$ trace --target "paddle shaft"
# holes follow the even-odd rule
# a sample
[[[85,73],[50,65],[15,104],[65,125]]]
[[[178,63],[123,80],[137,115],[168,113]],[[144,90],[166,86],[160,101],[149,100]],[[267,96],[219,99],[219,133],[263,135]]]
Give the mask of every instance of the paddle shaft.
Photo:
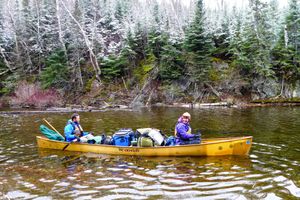
[[[43,119],[53,130],[64,138],[65,137],[61,135],[49,122],[45,119]]]

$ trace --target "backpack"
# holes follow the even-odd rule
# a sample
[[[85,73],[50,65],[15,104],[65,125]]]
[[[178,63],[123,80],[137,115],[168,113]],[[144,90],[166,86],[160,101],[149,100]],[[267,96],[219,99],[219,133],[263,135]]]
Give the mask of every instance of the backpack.
[[[112,145],[113,144],[113,140],[111,136],[107,136],[104,134],[100,135],[102,136],[101,144]]]
[[[166,142],[165,146],[175,146],[176,144],[176,138],[174,136],[170,136],[170,138],[169,136]]]
[[[46,126],[44,125],[40,125],[40,129],[41,133],[49,139],[51,140],[64,141],[65,141],[65,138],[59,134],[54,131],[50,129]]]
[[[101,143],[103,136],[95,136],[90,139],[88,139],[87,143],[92,144],[101,144]]]
[[[138,146],[141,147],[153,147],[154,145],[154,141],[149,137],[141,136],[140,138],[139,136],[138,142]]]
[[[151,128],[139,128],[141,129],[137,129],[136,134],[137,135],[141,137],[150,137],[154,142],[156,146],[164,146],[165,142],[166,144],[164,133],[163,135],[159,129]]]
[[[163,146],[165,143],[164,138],[160,130],[156,129],[151,129],[153,130],[150,130],[148,134],[151,139],[153,139],[155,143],[155,145],[159,146]]]
[[[113,145],[120,146],[130,146],[131,144],[132,138],[133,140],[134,132],[133,133],[132,129],[121,129],[114,133],[114,134],[112,138],[113,140]]]

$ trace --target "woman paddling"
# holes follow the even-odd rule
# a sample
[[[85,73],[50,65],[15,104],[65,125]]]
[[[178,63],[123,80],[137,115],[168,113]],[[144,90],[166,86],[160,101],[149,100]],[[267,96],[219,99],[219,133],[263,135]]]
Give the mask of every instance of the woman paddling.
[[[184,112],[181,117],[180,116],[176,125],[175,130],[176,144],[179,145],[187,144],[187,140],[188,142],[190,139],[195,137],[195,134],[191,134],[191,128],[189,123],[191,120],[191,116],[188,112]]]

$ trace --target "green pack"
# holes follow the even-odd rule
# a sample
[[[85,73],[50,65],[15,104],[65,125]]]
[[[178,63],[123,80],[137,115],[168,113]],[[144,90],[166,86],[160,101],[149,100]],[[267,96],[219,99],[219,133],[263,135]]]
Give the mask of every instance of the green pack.
[[[41,133],[49,139],[51,140],[64,141],[65,141],[65,138],[61,136],[61,135],[50,129],[44,125],[40,125],[40,129]]]
[[[95,144],[101,144],[103,137],[101,136],[96,136],[92,137],[92,139],[90,139],[89,138],[88,143]]]
[[[140,138],[139,136],[138,142],[138,146],[141,147],[153,147],[154,145],[154,144],[153,140],[149,137],[145,137],[141,136]]]

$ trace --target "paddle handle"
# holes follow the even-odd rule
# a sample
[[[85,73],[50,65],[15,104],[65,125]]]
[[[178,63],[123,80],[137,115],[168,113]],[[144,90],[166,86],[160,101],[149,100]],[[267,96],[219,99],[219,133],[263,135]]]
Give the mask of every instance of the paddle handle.
[[[49,123],[44,117],[43,120],[57,133],[63,137],[65,136],[63,136]]]

